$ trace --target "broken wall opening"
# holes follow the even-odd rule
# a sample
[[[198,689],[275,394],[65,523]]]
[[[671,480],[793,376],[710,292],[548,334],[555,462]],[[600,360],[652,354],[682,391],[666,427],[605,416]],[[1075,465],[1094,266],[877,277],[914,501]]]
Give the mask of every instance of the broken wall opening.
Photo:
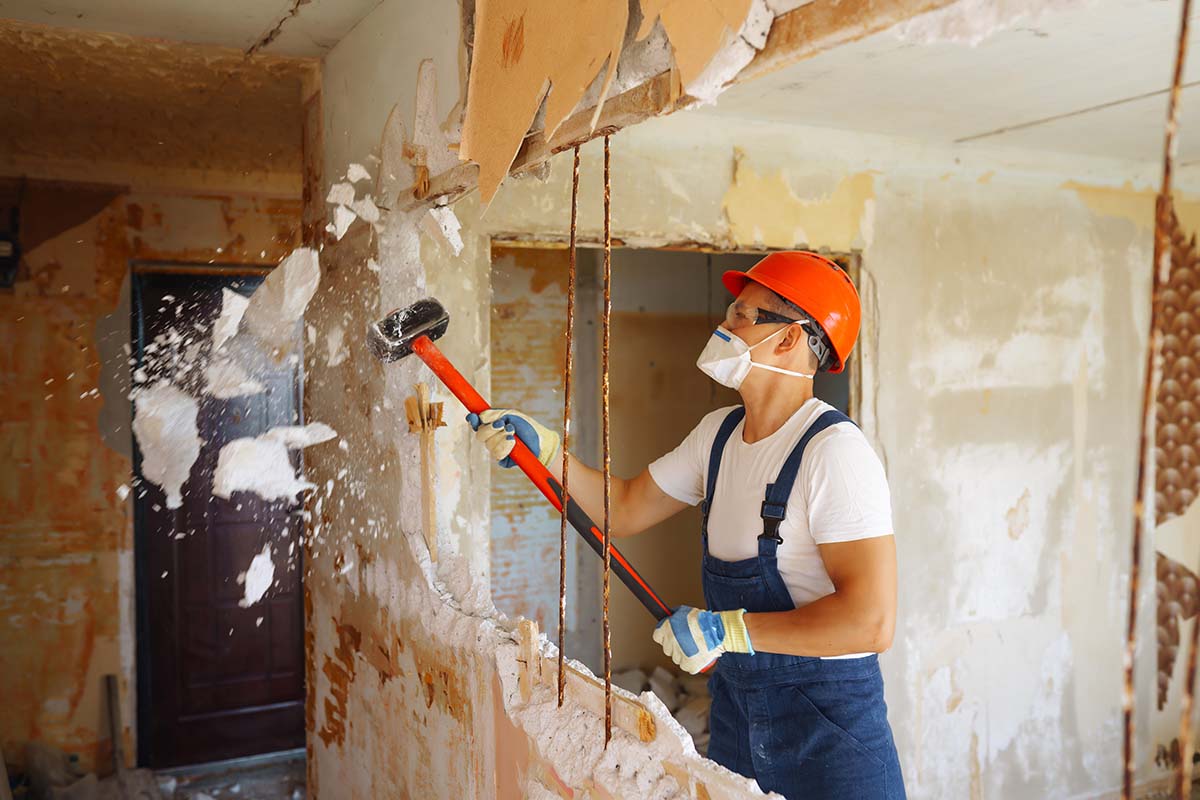
[[[720,281],[724,270],[749,268],[768,251],[717,251],[697,245],[666,248],[614,247],[613,252],[611,407],[613,475],[631,479],[655,459],[676,447],[707,412],[740,403],[737,393],[714,382],[695,367],[697,354],[733,299]],[[555,430],[562,429],[568,251],[561,244],[496,237],[491,244],[491,353],[493,406],[518,408]],[[498,469],[491,477],[491,581],[493,601],[502,613],[534,619],[553,642],[557,639],[560,516],[521,472]],[[571,452],[589,466],[600,464],[600,375],[601,250],[591,244],[579,247],[577,259],[575,356]],[[668,603],[703,607],[700,573],[700,509],[690,508],[636,536],[619,539],[614,543]],[[603,670],[600,635],[601,562],[573,531],[568,530],[566,653],[599,674]],[[611,596],[613,668],[616,672],[662,668],[678,671],[651,638],[655,622],[623,587],[615,587]],[[815,395],[853,416],[858,411],[859,350],[855,350],[844,373],[818,375]],[[860,258],[857,253],[832,254],[857,281]],[[697,566],[679,570],[679,563]]]

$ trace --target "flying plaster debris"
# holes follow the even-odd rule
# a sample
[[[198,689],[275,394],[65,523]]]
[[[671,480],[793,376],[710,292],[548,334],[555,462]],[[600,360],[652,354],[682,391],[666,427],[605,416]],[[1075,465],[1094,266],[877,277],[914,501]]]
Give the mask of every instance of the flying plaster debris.
[[[260,601],[273,582],[274,576],[274,566],[270,544],[266,543],[263,547],[262,551],[254,556],[247,570],[238,576],[238,583],[244,585],[244,596],[237,604],[244,609]]]
[[[217,357],[211,360],[205,369],[206,391],[213,396],[222,399],[230,399],[235,397],[258,394],[265,390],[265,385],[249,376],[241,364],[231,358]]]
[[[356,213],[346,206],[340,205],[335,207],[333,220],[327,225],[326,230],[334,234],[335,238],[340,241],[356,217]]]
[[[360,164],[356,163],[351,163],[348,168],[346,175],[346,180],[352,184],[364,180],[369,180],[371,176],[367,170]]]
[[[242,317],[250,300],[239,293],[223,287],[222,292],[222,308],[220,314],[213,327],[212,344],[214,350],[219,350],[226,341],[236,335]]]
[[[344,342],[344,330],[341,325],[335,324],[330,327],[326,338],[327,352],[328,350],[327,362],[328,366],[332,367],[337,366],[344,362],[348,355]]]
[[[438,206],[430,209],[422,219],[422,226],[426,233],[439,240],[449,247],[455,256],[459,255],[463,248],[463,241],[461,237],[461,225],[453,211],[447,206]]]
[[[298,248],[286,257],[276,269],[271,272],[251,297],[242,317],[247,329],[261,341],[278,348],[287,349],[295,339],[295,323],[302,317],[309,302],[315,293],[320,281],[320,270],[317,252],[311,248]]]
[[[348,182],[333,184],[330,188],[326,198],[326,203],[344,206],[348,206],[355,200],[355,190],[353,184]]]
[[[380,211],[373,201],[370,195],[365,195],[364,197],[351,203],[349,207],[351,211],[361,219],[370,224],[374,224],[378,222],[380,218]]]
[[[336,437],[336,431],[320,422],[305,426],[286,426],[274,428],[259,437],[235,439],[221,447],[213,481],[213,494],[228,500],[235,491],[250,491],[267,500],[289,499],[301,492],[314,488],[313,484],[297,477],[289,455],[289,449],[297,449],[320,443]]]
[[[166,381],[161,381],[150,387],[138,389],[134,395],[135,415],[132,427],[142,454],[142,474],[148,480],[160,486],[166,494],[166,504],[169,509],[179,508],[182,504],[181,489],[189,476],[191,467],[199,454],[201,443],[197,427],[197,403],[193,398]]]

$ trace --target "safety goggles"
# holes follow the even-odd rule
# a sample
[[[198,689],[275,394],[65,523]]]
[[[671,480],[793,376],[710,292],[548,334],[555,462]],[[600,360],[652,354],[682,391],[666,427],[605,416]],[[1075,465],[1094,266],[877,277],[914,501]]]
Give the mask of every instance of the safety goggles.
[[[728,306],[725,317],[725,327],[730,331],[755,325],[776,323],[783,324],[801,323],[808,330],[810,320],[802,319],[793,319],[764,309],[746,305],[735,300]]]

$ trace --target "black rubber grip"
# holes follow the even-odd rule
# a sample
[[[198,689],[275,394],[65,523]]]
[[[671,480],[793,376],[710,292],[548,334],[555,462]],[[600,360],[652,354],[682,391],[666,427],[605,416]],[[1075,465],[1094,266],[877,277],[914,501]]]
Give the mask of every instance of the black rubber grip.
[[[661,621],[671,615],[671,610],[657,595],[649,585],[625,559],[615,547],[610,547],[611,555],[611,569],[654,617]],[[603,558],[604,553],[603,532],[577,503],[572,499],[567,502],[567,520],[599,556]],[[561,484],[552,478],[548,481],[561,506],[563,495]]]

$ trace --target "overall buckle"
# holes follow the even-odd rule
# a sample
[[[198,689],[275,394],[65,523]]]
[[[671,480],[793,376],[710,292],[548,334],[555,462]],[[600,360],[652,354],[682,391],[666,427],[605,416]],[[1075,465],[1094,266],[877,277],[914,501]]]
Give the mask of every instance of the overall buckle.
[[[763,521],[763,530],[758,539],[770,539],[782,544],[782,538],[779,533],[780,526],[785,517],[786,511],[786,504],[780,504],[772,503],[768,500],[764,500],[761,506],[760,515]]]

